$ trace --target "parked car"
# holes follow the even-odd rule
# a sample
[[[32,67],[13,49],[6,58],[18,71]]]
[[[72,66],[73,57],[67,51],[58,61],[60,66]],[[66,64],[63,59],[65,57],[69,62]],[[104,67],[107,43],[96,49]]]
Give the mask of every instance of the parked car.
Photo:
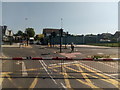
[[[38,40],[36,44],[38,45],[41,45],[41,42],[39,41]]]

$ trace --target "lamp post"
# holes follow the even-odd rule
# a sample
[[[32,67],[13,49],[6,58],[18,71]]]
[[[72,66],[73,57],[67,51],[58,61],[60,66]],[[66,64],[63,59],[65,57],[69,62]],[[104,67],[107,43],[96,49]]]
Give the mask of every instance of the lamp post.
[[[60,54],[62,51],[62,38],[63,34],[63,30],[62,27],[59,31],[60,37]]]
[[[25,35],[26,33],[25,39],[26,37],[27,47],[29,43],[29,36],[26,30]],[[25,18],[26,24],[26,28],[25,31],[27,28],[27,24],[28,18]]]

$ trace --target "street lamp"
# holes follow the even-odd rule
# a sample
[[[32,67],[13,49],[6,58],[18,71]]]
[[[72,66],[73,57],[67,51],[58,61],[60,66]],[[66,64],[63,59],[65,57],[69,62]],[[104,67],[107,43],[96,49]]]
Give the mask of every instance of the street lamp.
[[[29,38],[29,36],[26,30],[25,30],[26,37],[25,35],[25,37],[27,42],[27,46],[28,46]],[[26,24],[26,28],[27,30],[27,24],[28,18],[25,18]]]
[[[62,27],[59,31],[60,39],[60,54],[62,51],[62,38],[63,34],[63,30]]]

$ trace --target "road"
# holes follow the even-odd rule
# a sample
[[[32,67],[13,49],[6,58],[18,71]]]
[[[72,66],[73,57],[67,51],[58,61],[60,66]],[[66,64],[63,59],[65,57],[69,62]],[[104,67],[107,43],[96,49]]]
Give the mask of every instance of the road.
[[[82,88],[83,89],[93,89],[97,88],[104,89],[114,89],[118,90],[119,86],[118,71],[119,73],[119,62],[117,61],[90,61],[82,61],[76,60],[78,61],[72,60],[67,61],[55,60],[7,60],[3,60],[2,63],[2,71],[3,73],[1,77],[5,77],[0,79],[2,87],[3,88],[53,88],[64,89],[68,88],[73,89],[79,88],[78,89]],[[85,47],[77,47],[75,48],[75,52],[71,53],[69,48],[67,49],[63,49],[63,53],[57,53],[59,52],[59,48],[50,48],[45,46],[33,45],[29,48],[19,48],[15,47],[11,48],[3,48],[3,54],[7,57],[27,57],[25,56],[40,57],[48,58],[55,57],[65,57],[82,58],[98,54],[109,55],[114,56],[118,54],[118,49],[116,48],[89,47],[83,46]]]

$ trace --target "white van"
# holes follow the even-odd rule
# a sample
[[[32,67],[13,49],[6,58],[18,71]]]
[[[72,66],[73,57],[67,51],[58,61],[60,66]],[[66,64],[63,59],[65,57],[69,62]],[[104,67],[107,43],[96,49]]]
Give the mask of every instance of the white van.
[[[34,44],[34,37],[30,37],[29,40],[29,44]]]

